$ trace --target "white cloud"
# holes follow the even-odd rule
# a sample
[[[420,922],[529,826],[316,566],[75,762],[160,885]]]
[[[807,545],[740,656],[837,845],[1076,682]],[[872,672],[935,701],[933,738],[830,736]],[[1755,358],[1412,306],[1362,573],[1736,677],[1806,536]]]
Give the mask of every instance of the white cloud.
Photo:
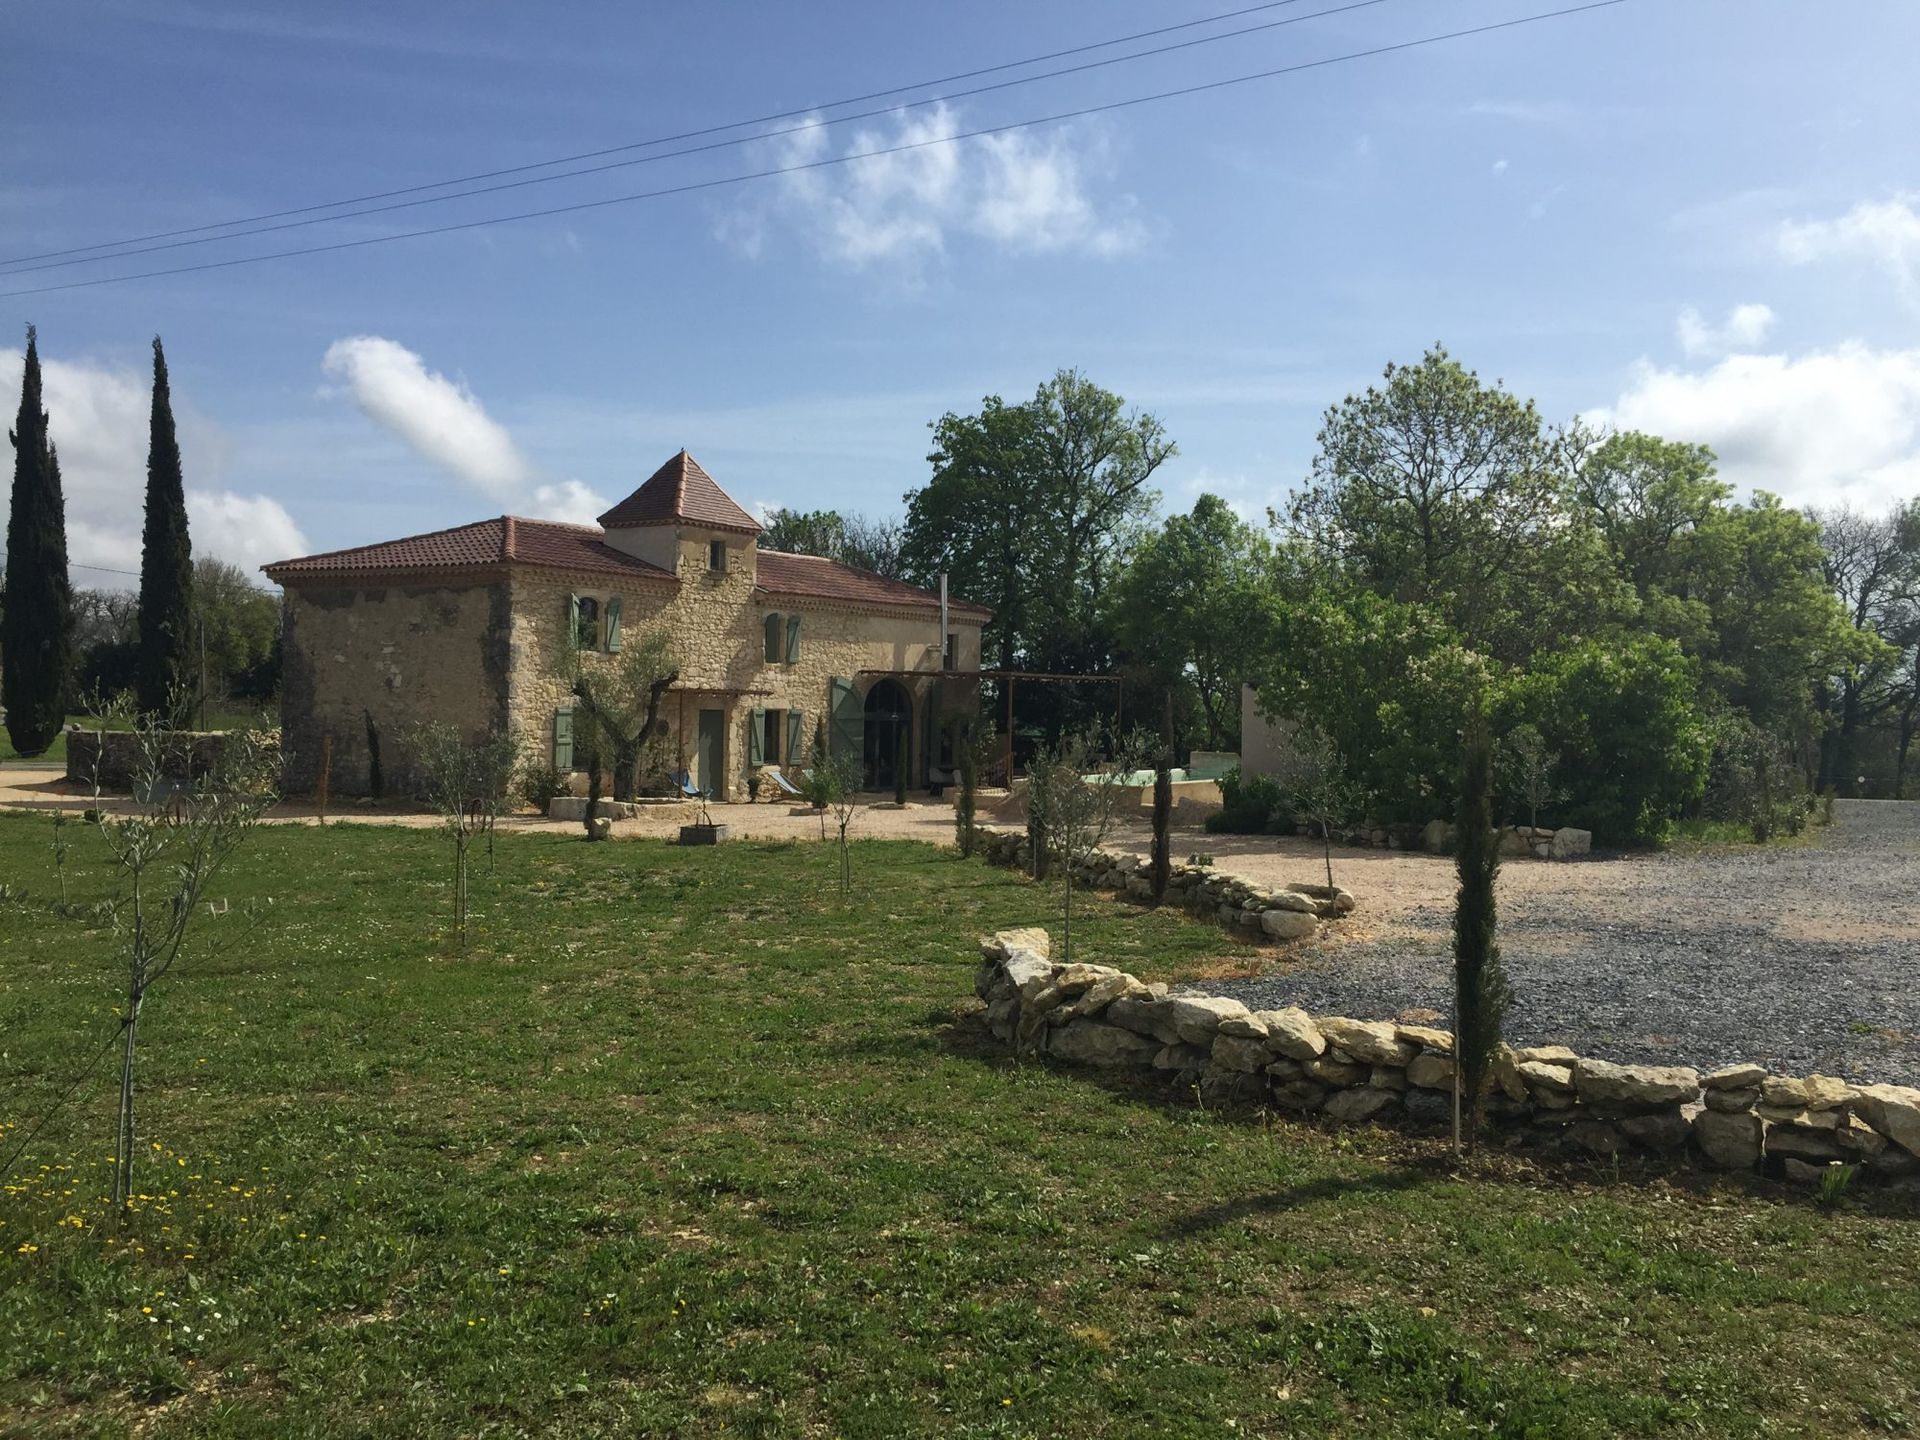
[[[1588,413],[1589,421],[1712,445],[1718,456],[1722,476],[1739,488],[1771,491],[1792,504],[1848,504],[1877,509],[1920,493],[1920,349],[1877,350],[1855,341],[1798,356],[1730,354],[1702,371],[1662,367],[1643,359],[1634,367],[1629,385],[1613,405]]]
[[[328,348],[322,363],[325,373],[344,382],[361,410],[423,457],[505,507],[535,516],[588,523],[608,507],[605,499],[577,480],[546,479],[521,451],[506,428],[491,417],[466,385],[428,368],[421,356],[395,341],[380,336],[362,335],[339,340]]]
[[[150,375],[145,371],[48,357],[42,352],[43,395],[52,438],[60,455],[70,563],[75,585],[92,589],[132,586],[134,576],[104,572],[139,570],[150,418]],[[270,497],[220,488],[231,444],[224,431],[193,410],[174,376],[173,403],[188,491],[189,535],[196,555],[212,555],[244,568],[258,584],[257,565],[308,551],[308,542],[284,506]],[[0,349],[0,391],[10,415],[16,407],[25,355],[18,349]],[[0,512],[7,497],[0,486]]]
[[[1795,264],[1808,264],[1824,260],[1863,260],[1878,266],[1892,277],[1906,303],[1920,307],[1920,207],[1920,195],[1902,194],[1885,201],[1863,202],[1839,218],[1782,223],[1777,236],[1781,255]]]
[[[1772,327],[1775,317],[1770,307],[1755,302],[1733,306],[1722,325],[1715,327],[1692,306],[1684,307],[1676,320],[1676,334],[1684,353],[1689,357],[1720,355],[1758,344]]]
[[[888,265],[910,274],[945,254],[951,237],[964,234],[1014,253],[1076,253],[1105,258],[1136,248],[1147,236],[1127,196],[1103,210],[1089,194],[1088,173],[1105,168],[1105,149],[1089,131],[1060,129],[1047,134],[1016,132],[951,141],[964,128],[957,110],[939,104],[915,114],[899,114],[890,130],[860,129],[839,150],[825,125],[811,124],[765,142],[772,164],[817,167],[785,173],[769,197],[749,202],[723,219],[720,233],[751,256],[760,254],[773,224],[792,226],[826,258],[857,269]],[[818,165],[838,156],[863,156],[846,164]],[[879,154],[905,144],[920,147]]]
[[[1510,161],[1505,158],[1500,158],[1494,162],[1491,168],[1491,173],[1496,176],[1504,175],[1510,167]]]

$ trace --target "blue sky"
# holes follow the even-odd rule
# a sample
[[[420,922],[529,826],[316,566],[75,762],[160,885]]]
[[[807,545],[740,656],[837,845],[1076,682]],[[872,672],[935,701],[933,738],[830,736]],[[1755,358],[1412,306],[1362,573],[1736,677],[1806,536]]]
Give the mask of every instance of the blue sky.
[[[1212,488],[1256,516],[1301,480],[1324,406],[1435,340],[1560,418],[1579,412],[1717,445],[1730,479],[1806,501],[1875,505],[1920,492],[1920,88],[1911,83],[1920,12],[1909,0],[1632,0],[1610,9],[1075,121],[686,195],[325,255],[1,300],[0,403],[12,408],[23,324],[38,323],[78,562],[130,568],[137,553],[148,337],[164,335],[183,428],[197,544],[248,564],[501,513],[593,514],[685,444],[744,503],[891,512],[926,473],[927,422],[993,393],[1022,398],[1058,366],[1074,365],[1164,419],[1182,454],[1163,474],[1170,508]],[[142,3],[9,7],[0,21],[0,255],[14,257],[372,192],[763,115],[1235,9],[1219,4],[593,6]],[[72,269],[0,272],[3,291],[588,200],[980,128],[1552,9],[1554,0],[1387,0],[1367,7],[1097,71],[505,194]],[[1332,9],[1346,0],[1303,0],[1168,40]]]

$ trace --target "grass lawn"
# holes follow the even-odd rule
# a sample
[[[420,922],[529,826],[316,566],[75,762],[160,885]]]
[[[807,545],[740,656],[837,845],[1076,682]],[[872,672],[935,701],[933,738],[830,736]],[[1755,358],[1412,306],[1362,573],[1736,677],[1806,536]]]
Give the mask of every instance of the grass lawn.
[[[143,1023],[143,1195],[120,1224],[102,1214],[113,1099],[104,1067],[0,1191],[0,1433],[331,1436],[586,1434],[809,1436],[1737,1436],[1911,1431],[1920,1421],[1920,1220],[1862,1191],[1833,1210],[1764,1186],[1546,1169],[1494,1155],[1456,1174],[1438,1148],[1391,1135],[1224,1118],[989,1052],[952,1015],[970,992],[976,934],[1045,917],[1044,897],[1019,877],[905,842],[857,845],[857,897],[842,906],[830,846],[733,843],[711,850],[514,835],[475,879],[476,938],[464,959],[441,948],[447,847],[433,832],[342,825],[261,830],[226,878],[235,912],[201,928],[224,952],[193,955],[149,1004]],[[0,874],[18,897],[0,908],[0,1120],[17,1137],[112,1032],[117,974],[109,934],[35,903],[55,892],[44,817],[0,816]],[[1214,926],[1085,899],[1082,954],[1162,978],[1194,973],[1233,949]],[[68,870],[75,899],[107,893],[97,842],[83,836]],[[274,900],[252,930],[241,902]]]
[[[26,763],[56,766],[64,766],[66,762],[66,735],[64,729],[56,736],[47,750],[36,756],[24,757],[17,752],[4,725],[0,725],[0,763],[22,761]]]

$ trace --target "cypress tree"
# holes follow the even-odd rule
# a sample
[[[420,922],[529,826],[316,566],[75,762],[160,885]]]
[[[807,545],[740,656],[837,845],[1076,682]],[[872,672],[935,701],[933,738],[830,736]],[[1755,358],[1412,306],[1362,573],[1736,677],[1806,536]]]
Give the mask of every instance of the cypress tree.
[[[184,685],[190,673],[192,596],[192,563],[181,461],[171,408],[168,375],[160,338],[153,341],[154,372],[138,615],[139,654],[135,681],[139,708],[150,715],[168,713],[177,687]]]
[[[1459,1138],[1471,1146],[1476,1140],[1483,1085],[1498,1048],[1511,995],[1496,939],[1495,881],[1500,864],[1492,816],[1492,749],[1483,715],[1476,710],[1464,736],[1463,779],[1458,821],[1457,869],[1459,880],[1453,929],[1456,993],[1457,1105],[1464,1105]]]
[[[10,438],[16,454],[7,537],[7,579],[4,611],[0,611],[0,703],[5,705],[8,735],[16,752],[27,757],[43,753],[58,735],[64,721],[72,643],[72,605],[64,524],[64,504],[57,455],[49,439],[35,329],[28,327],[20,406]]]

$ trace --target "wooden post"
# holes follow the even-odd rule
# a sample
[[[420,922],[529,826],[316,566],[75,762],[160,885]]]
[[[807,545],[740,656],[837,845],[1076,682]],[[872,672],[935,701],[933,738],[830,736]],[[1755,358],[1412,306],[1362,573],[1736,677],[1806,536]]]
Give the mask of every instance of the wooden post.
[[[328,795],[333,738],[330,732],[323,736],[321,751],[321,760],[316,786],[316,811],[319,823],[324,827]]]

